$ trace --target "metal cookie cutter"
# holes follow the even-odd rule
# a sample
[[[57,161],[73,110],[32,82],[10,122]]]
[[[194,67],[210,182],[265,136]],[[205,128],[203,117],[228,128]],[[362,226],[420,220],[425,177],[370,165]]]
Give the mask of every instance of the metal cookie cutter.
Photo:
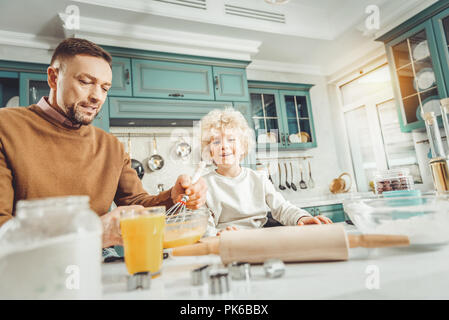
[[[263,267],[264,267],[265,275],[269,278],[277,278],[282,276],[285,272],[285,267],[284,262],[278,259],[270,259],[266,261],[265,260]]]
[[[151,280],[151,273],[149,272],[140,272],[129,276],[128,278],[127,287],[128,291],[132,291],[134,290],[141,289],[146,290],[150,288]]]
[[[250,264],[248,263],[235,261],[227,266],[232,280],[249,280],[251,279],[251,275]]]
[[[203,284],[207,283],[207,279],[209,272],[210,265],[205,265],[195,269],[191,272],[191,281],[192,285],[197,286],[203,285]]]
[[[225,293],[230,291],[230,286],[229,282],[228,271],[225,269],[220,269],[212,271],[209,274],[209,292],[212,294],[220,294]]]

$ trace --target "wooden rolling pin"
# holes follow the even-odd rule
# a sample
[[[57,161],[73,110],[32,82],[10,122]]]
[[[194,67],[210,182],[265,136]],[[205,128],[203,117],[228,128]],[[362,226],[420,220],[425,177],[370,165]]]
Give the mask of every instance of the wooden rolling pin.
[[[360,235],[346,234],[342,225],[332,224],[330,225],[311,225],[299,227],[295,226],[286,226],[267,228],[243,230],[224,232],[218,237],[205,238],[196,244],[173,248],[172,255],[177,256],[191,256],[213,254],[220,255],[222,262],[226,264],[236,261],[242,261],[250,263],[263,263],[266,259],[276,258],[288,262],[315,261],[329,261],[348,260],[349,248],[361,247],[370,248],[401,246],[406,246],[410,244],[407,236],[391,235]]]

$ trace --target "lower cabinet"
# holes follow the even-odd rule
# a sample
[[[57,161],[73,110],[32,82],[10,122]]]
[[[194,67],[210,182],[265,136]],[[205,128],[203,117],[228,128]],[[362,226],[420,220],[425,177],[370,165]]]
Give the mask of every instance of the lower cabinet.
[[[337,222],[343,222],[347,220],[347,217],[344,212],[343,205],[341,204],[333,204],[331,205],[325,205],[321,206],[309,207],[301,208],[308,212],[313,216],[323,215],[331,219],[334,223]]]

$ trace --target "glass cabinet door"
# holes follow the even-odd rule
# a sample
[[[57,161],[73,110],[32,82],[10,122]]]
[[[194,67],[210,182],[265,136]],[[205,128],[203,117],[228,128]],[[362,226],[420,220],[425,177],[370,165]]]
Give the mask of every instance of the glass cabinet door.
[[[47,82],[47,74],[31,73],[20,73],[20,106],[28,106],[36,103],[44,96],[48,96],[50,89]]]
[[[261,144],[282,144],[280,133],[280,119],[279,106],[277,92],[268,90],[261,91],[257,90],[251,90],[250,94],[252,109],[252,116],[254,124],[256,139],[258,146]]]
[[[19,75],[17,72],[0,71],[0,108],[8,106],[12,107],[12,106],[16,107],[19,106],[19,79],[18,81]]]
[[[399,102],[401,106],[401,115],[404,128],[413,129],[416,127],[410,125],[418,122],[422,120],[422,112],[427,112],[434,111],[438,116],[440,113],[439,109],[440,89],[437,84],[443,84],[439,67],[439,62],[434,48],[434,41],[427,36],[431,34],[431,25],[427,25],[416,28],[408,33],[401,39],[391,46],[391,50],[393,62],[397,83],[397,94]]]
[[[284,122],[284,128],[283,132],[285,141],[287,147],[291,146],[294,147],[309,147],[315,143],[315,137],[313,129],[313,121],[307,94],[305,92],[293,91],[280,91],[280,95],[282,110],[285,114],[283,118]]]
[[[433,28],[436,39],[436,43],[440,57],[441,61],[441,67],[443,71],[443,75],[445,80],[446,96],[449,92],[449,31],[449,8],[442,11],[432,18]]]

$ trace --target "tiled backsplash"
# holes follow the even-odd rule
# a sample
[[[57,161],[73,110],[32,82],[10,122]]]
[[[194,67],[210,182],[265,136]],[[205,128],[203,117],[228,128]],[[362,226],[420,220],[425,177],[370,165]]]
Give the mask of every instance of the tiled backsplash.
[[[185,128],[147,127],[110,127],[110,133],[116,136],[125,145],[125,151],[128,151],[128,138],[126,134],[133,134],[130,138],[131,142],[131,156],[142,163],[145,169],[145,173],[142,180],[145,190],[151,194],[158,194],[157,184],[163,184],[166,191],[175,183],[178,176],[182,174],[193,175],[195,169],[198,157],[198,143],[193,141],[192,136],[193,132],[193,128]],[[157,153],[164,158],[164,166],[160,170],[151,172],[147,164],[148,160],[154,152],[153,147],[153,133],[156,140],[157,148]],[[176,155],[175,147],[181,136],[185,137],[185,141],[191,144],[192,148],[191,154],[184,159],[182,159]]]
[[[182,174],[193,175],[199,159],[199,140],[193,140],[194,129],[186,127],[181,128],[153,127],[111,127],[110,133],[116,136],[125,145],[125,151],[128,151],[128,133],[130,134],[131,148],[131,154],[133,158],[141,162],[144,166],[145,170],[145,174],[142,181],[145,190],[151,194],[158,194],[157,184],[163,184],[165,189],[170,188],[175,182],[178,176]],[[294,191],[289,189],[283,191],[279,190],[279,174],[276,160],[271,161],[270,169],[275,187],[283,194],[286,199],[293,201],[301,198],[329,194],[329,191],[326,184],[329,176],[333,176],[334,173],[327,173],[320,169],[315,160],[311,158],[312,175],[315,182],[315,189],[299,189],[300,173],[299,168],[300,162],[304,169],[303,177],[307,184],[309,179],[308,166],[307,160],[302,160],[293,157],[309,155],[307,151],[290,151],[283,152],[278,156],[293,158],[288,160],[280,160],[282,172],[282,182],[285,186],[285,171],[283,163],[287,164],[289,177],[287,181],[291,182],[290,160],[294,171],[293,180],[297,187],[298,191]],[[153,136],[155,136],[157,145],[157,153],[164,158],[165,164],[161,170],[152,172],[148,167],[147,162],[149,158],[153,153]],[[191,144],[192,148],[192,152],[185,160],[181,159],[176,155],[175,147],[181,136],[185,137],[185,141]],[[268,160],[263,160],[262,163],[267,164]],[[205,170],[213,170],[211,166]]]

